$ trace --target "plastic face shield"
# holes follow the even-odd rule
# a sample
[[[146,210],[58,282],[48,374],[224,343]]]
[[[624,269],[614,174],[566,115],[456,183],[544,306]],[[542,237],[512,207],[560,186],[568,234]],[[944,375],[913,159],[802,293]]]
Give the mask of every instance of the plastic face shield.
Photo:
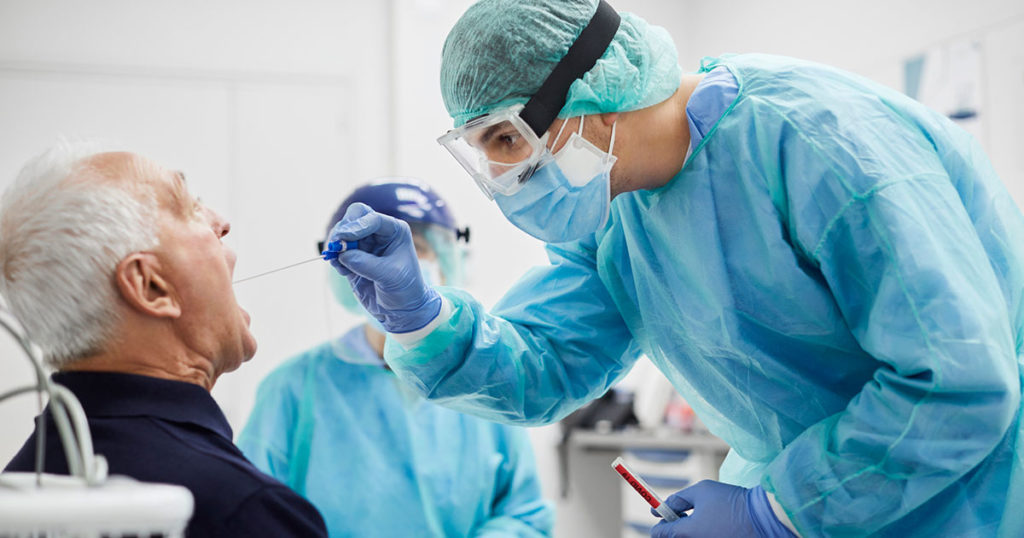
[[[420,232],[434,254],[440,266],[441,274],[444,279],[441,285],[458,287],[463,285],[464,273],[463,269],[466,252],[465,248],[456,240],[455,233],[451,230],[438,225],[425,225]]]
[[[493,194],[513,195],[520,190],[524,181],[530,177],[535,169],[544,164],[547,159],[546,144],[548,136],[538,137],[520,116],[523,106],[519,104],[473,120],[437,139],[470,174],[487,197],[493,200]]]

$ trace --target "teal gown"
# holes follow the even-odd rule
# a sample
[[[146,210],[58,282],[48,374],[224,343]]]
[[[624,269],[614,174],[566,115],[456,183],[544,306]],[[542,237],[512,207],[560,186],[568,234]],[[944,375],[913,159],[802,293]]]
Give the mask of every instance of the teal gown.
[[[336,354],[364,357],[376,356],[360,326],[346,333],[338,342],[322,344],[282,364],[261,383],[254,408],[237,444],[258,468],[287,484],[319,508],[331,537],[407,536],[460,537],[549,537],[553,526],[553,510],[543,498],[528,434],[520,428],[492,423],[431,404],[400,384],[393,373],[378,365],[345,363]]]

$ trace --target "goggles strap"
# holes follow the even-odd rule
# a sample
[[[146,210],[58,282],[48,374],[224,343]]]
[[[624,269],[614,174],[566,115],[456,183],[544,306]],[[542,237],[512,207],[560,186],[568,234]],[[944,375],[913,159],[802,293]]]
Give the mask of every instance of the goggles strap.
[[[573,83],[596,65],[597,60],[602,56],[611,42],[620,25],[621,17],[606,1],[600,0],[594,15],[544,82],[541,87],[529,100],[519,115],[539,138],[548,129],[566,103],[568,91]]]

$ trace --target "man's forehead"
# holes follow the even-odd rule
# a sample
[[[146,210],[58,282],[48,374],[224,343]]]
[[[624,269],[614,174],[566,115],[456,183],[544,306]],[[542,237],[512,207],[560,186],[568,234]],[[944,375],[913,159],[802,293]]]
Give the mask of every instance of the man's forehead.
[[[104,152],[91,155],[84,158],[78,163],[78,167],[93,173],[97,173],[102,177],[109,180],[114,180],[121,179],[128,175],[133,175],[138,168],[137,157],[135,154],[127,152]]]
[[[117,152],[106,152],[94,154],[79,161],[81,166],[109,180],[121,180],[133,182],[144,181],[156,179],[166,174],[166,170],[161,166],[153,161],[135,153],[119,151]]]

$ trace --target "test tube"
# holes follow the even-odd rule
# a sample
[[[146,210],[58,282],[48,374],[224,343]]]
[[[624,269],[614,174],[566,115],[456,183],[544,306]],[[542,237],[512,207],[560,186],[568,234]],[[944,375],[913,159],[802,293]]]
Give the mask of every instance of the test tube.
[[[610,464],[614,470],[623,477],[630,486],[639,493],[644,500],[667,521],[675,521],[680,517],[656,495],[652,489],[637,475],[627,468],[622,458],[618,457]]]

